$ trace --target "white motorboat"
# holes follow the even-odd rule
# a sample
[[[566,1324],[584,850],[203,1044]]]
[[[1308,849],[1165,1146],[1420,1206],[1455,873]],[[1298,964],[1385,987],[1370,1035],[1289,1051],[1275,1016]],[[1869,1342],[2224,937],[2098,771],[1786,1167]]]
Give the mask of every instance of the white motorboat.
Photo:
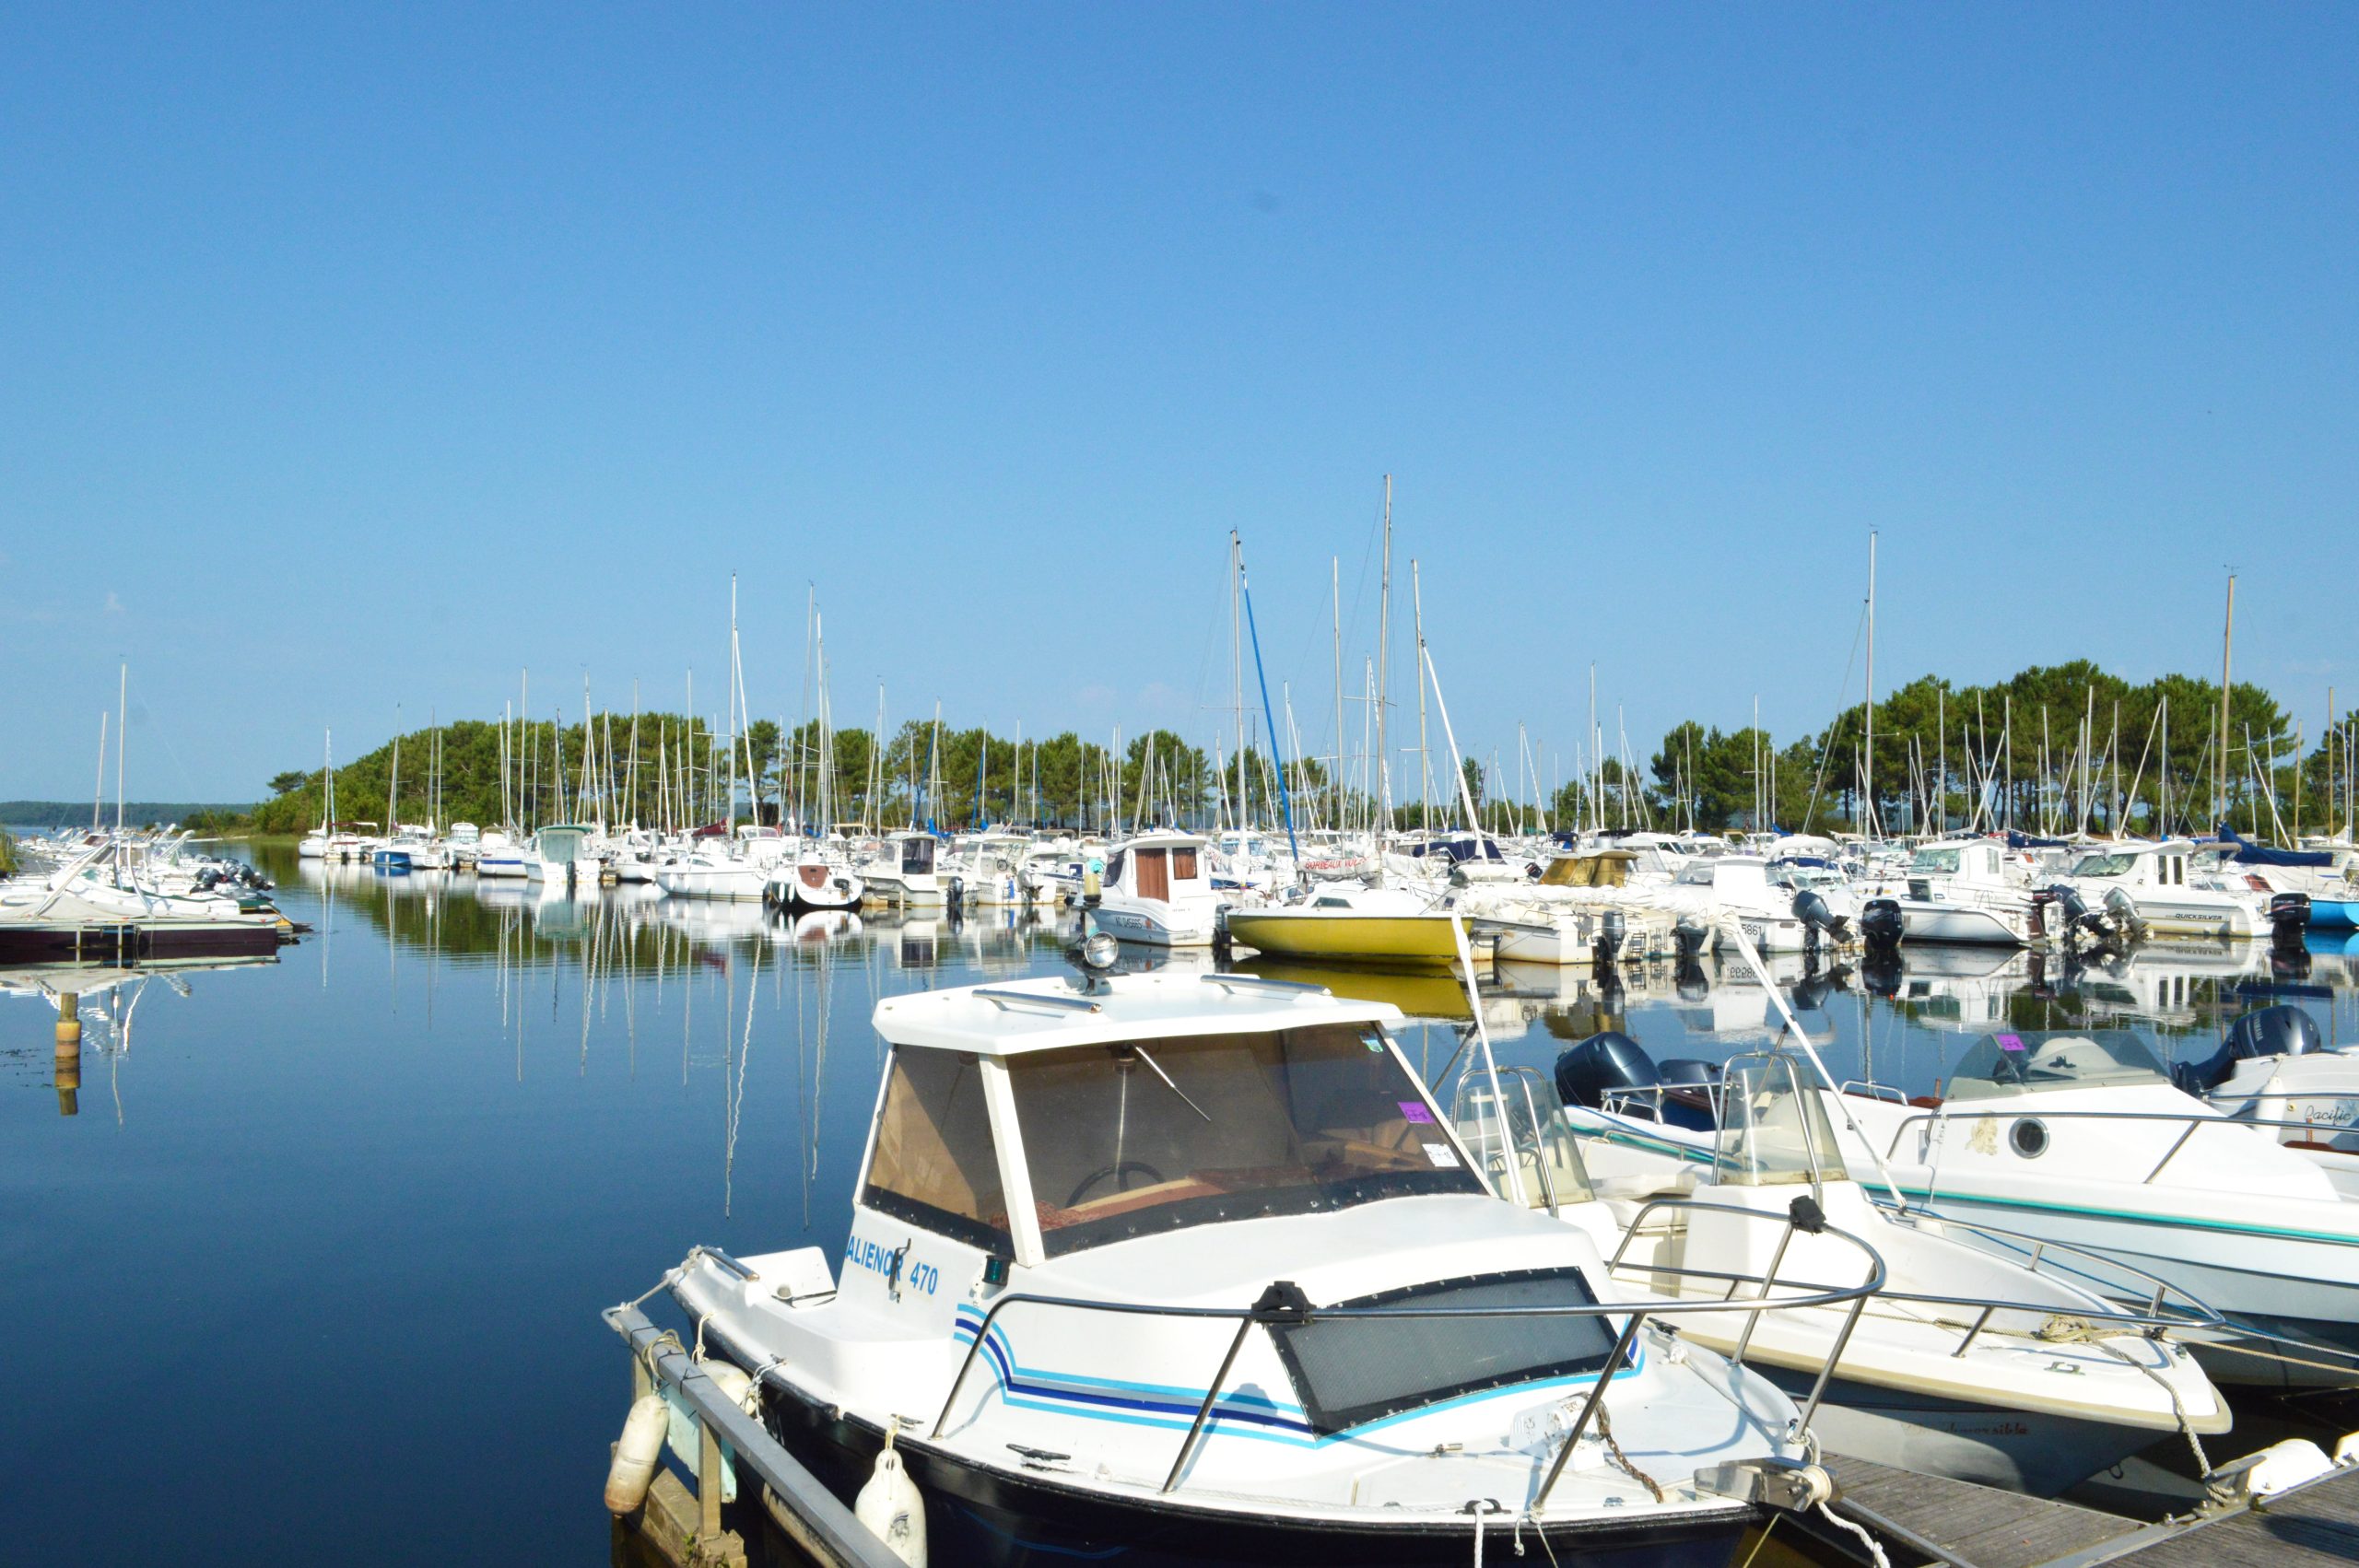
[[[2215,1381],[2272,1387],[2359,1386],[2359,1202],[2346,1199],[2318,1162],[2181,1090],[2146,1043],[2129,1031],[2044,1032],[2003,1030],[1986,1035],[1960,1059],[1939,1095],[1904,1101],[1894,1091],[1847,1094],[1844,1156],[1863,1168],[1881,1159],[1908,1204],[2114,1258],[2209,1304],[2236,1330],[2198,1345]]]
[[[867,898],[879,903],[909,908],[941,907],[945,900],[945,883],[937,872],[939,840],[931,833],[907,830],[886,835],[874,853],[854,868],[863,882]]]
[[[2165,1340],[2165,1329],[2210,1332],[2216,1316],[2185,1297],[2134,1309],[2118,1305],[2055,1270],[2045,1273],[1951,1234],[1961,1226],[1880,1208],[1844,1164],[1810,1064],[1789,1050],[1744,1054],[1726,1064],[1677,1063],[1684,1085],[1667,1089],[1654,1062],[1629,1037],[1608,1032],[1568,1048],[1555,1072],[1577,1104],[1568,1114],[1536,1071],[1521,1069],[1509,1087],[1509,1125],[1523,1133],[1519,1149],[1547,1151],[1548,1186],[1563,1218],[1586,1226],[1647,1284],[1672,1294],[1774,1296],[1786,1281],[1834,1281],[1857,1265],[1809,1227],[1823,1220],[1865,1241],[1884,1262],[1886,1281],[1852,1326],[1846,1312],[1818,1308],[1784,1315],[1750,1330],[1736,1321],[1698,1322],[1686,1331],[1698,1341],[1766,1368],[1791,1389],[1836,1352],[1839,1356],[1817,1428],[1830,1448],[1916,1470],[2049,1495],[2177,1431],[2206,1436],[2228,1430],[2231,1413],[2187,1347]],[[1794,1217],[1790,1230],[1759,1223]]]
[[[846,867],[832,861],[816,848],[807,848],[791,862],[782,861],[769,869],[761,895],[768,905],[801,912],[857,911],[867,892],[863,879]]]
[[[1024,835],[988,831],[967,836],[951,846],[942,863],[941,873],[949,877],[962,903],[994,907],[1021,907],[1032,902],[1022,871],[1031,843]]]
[[[1590,1564],[1724,1563],[1755,1513],[1743,1478],[1793,1473],[1796,1407],[1768,1382],[1661,1326],[1730,1309],[1727,1303],[1639,1299],[1614,1284],[1588,1232],[1497,1200],[1391,1037],[1396,1009],[1243,977],[1165,974],[1043,979],[886,998],[873,1018],[891,1051],[840,1256],[815,1247],[737,1258],[699,1247],[666,1280],[706,1350],[751,1382],[780,1442],[842,1497],[861,1488],[888,1439],[912,1483],[932,1561],[964,1563],[1120,1555],[1136,1564],[1464,1563],[1519,1530],[1528,1553]]]
[[[2156,844],[2119,843],[2100,846],[2078,857],[2063,882],[2092,904],[2125,905],[2135,912],[2137,926],[2163,935],[2244,939],[2269,935],[2271,890],[2257,878],[2233,877],[2194,865],[2194,845],[2181,839]]]
[[[589,841],[593,829],[582,825],[547,825],[537,830],[528,843],[523,858],[526,876],[555,888],[595,887],[599,877],[598,866],[590,857]]]
[[[1862,912],[1862,925],[1873,935],[1880,930],[1873,903],[1889,902],[1898,913],[1900,937],[1911,942],[2025,945],[2046,942],[2053,932],[2045,917],[2046,905],[2007,876],[2001,847],[1993,839],[1931,844],[1916,849],[1902,876],[1863,879],[1860,889],[1872,907]]]
[[[1214,942],[1220,900],[1212,888],[1205,854],[1207,841],[1196,834],[1157,828],[1135,836],[1113,852],[1105,870],[1099,898],[1089,913],[1097,928],[1121,941],[1165,947],[1209,946]]]
[[[475,871],[477,877],[484,879],[522,879],[529,875],[527,856],[515,844],[507,833],[496,829],[482,834],[475,848]]]

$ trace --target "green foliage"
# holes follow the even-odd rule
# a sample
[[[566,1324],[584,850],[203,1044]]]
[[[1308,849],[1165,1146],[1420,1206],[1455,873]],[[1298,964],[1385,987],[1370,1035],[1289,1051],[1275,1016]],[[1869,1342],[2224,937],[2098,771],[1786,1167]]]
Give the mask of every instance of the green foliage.
[[[0,827],[0,876],[12,875],[17,872],[18,867],[14,839],[4,827]]]

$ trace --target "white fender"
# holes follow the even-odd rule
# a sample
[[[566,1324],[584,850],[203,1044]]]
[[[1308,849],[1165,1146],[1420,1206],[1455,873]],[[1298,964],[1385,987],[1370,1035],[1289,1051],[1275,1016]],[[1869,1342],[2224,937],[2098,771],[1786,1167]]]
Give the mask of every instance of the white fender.
[[[669,1423],[666,1403],[660,1395],[651,1393],[633,1401],[611,1464],[604,1492],[605,1504],[611,1513],[619,1515],[638,1510],[645,1501],[657,1467]]]
[[[925,1568],[927,1561],[926,1527],[922,1495],[908,1475],[900,1456],[893,1449],[888,1436],[887,1444],[877,1458],[874,1472],[856,1498],[855,1517],[910,1568]]]

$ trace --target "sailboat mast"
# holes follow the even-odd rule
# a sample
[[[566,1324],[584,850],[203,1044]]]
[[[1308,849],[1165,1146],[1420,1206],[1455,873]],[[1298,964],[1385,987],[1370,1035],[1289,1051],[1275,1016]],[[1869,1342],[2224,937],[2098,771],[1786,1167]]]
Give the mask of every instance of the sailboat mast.
[[[2226,818],[2230,708],[2232,685],[2232,662],[2235,575],[2232,571],[2227,579],[2219,730],[2219,750],[2215,764],[2215,797],[2213,816],[2215,824]]]
[[[1240,833],[1247,829],[1247,744],[1242,692],[1242,656],[1243,636],[1241,599],[1241,541],[1238,531],[1231,530],[1233,702],[1238,747],[1237,766],[1237,813],[1235,825]]]
[[[1341,831],[1347,825],[1344,822],[1344,701],[1341,673],[1340,602],[1340,556],[1331,556],[1331,583],[1333,645],[1334,717],[1334,747],[1330,782],[1330,825]]]
[[[123,743],[130,740],[130,718],[132,714],[132,662],[123,660],[123,673],[115,685],[115,838],[123,836]],[[2227,733],[2227,708],[2220,709],[2220,733]]]
[[[1431,783],[1427,730],[1426,685],[1421,673],[1418,687],[1421,826],[1428,832],[1431,826]],[[1414,637],[1418,659],[1422,669],[1426,647],[1422,626],[1421,579],[1418,562],[1413,557],[1412,566]]]
[[[1864,761],[1862,783],[1861,830],[1872,835],[1881,832],[1874,807],[1873,759],[1875,691],[1874,670],[1877,531],[1871,531],[1866,622],[1867,656],[1866,661]]]
[[[1389,651],[1392,526],[1391,521],[1391,478],[1388,473],[1384,477],[1384,497],[1382,524],[1382,558],[1379,607],[1379,638],[1376,722],[1377,746],[1377,778],[1379,816],[1387,831],[1391,825],[1387,710],[1389,700]]]

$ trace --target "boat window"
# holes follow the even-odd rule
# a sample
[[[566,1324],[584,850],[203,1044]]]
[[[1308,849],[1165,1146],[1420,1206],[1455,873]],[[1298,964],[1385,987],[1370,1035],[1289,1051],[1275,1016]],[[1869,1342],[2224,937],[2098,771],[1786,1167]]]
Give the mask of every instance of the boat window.
[[[2168,1083],[2169,1078],[2150,1047],[2128,1031],[2100,1031],[2087,1034],[2011,1032],[1986,1036],[1962,1058],[1947,1092],[1951,1099],[1966,1100],[2001,1097],[2046,1089]]]
[[[1171,878],[1176,881],[1194,881],[1200,876],[1196,847],[1174,847],[1169,853]]]
[[[1145,848],[1134,851],[1137,866],[1137,893],[1140,897],[1165,900],[1169,898],[1169,883],[1166,851],[1160,848]]]
[[[1429,1103],[1371,1024],[1327,1024],[1271,1034],[1204,1036],[1025,1054],[1010,1059],[1009,1069],[1046,1251],[1052,1256],[1195,1223],[1332,1210],[1401,1195],[1483,1192],[1479,1179],[1463,1166]]]
[[[1919,849],[1912,858],[1908,869],[1911,873],[1955,873],[1960,868],[1962,850],[1957,847]]]
[[[897,1047],[862,1201],[870,1208],[992,1252],[1005,1252],[1009,1245],[1005,1208],[978,1059],[969,1053]]]
[[[1102,878],[1103,883],[1108,886],[1119,885],[1122,874],[1125,851],[1118,850],[1111,854],[1106,861]]]
[[[2096,853],[2084,856],[2074,864],[2070,874],[2078,877],[2117,877],[2128,874],[2136,863],[2137,856],[2133,853]]]
[[[1724,1073],[1716,1157],[1717,1179],[1731,1185],[1763,1186],[1844,1180],[1847,1174],[1819,1092],[1803,1090],[1804,1075],[1789,1057],[1755,1057],[1731,1062]]]
[[[1270,1330],[1312,1429],[1324,1435],[1471,1392],[1599,1371],[1611,1354],[1621,1326],[1600,1316],[1485,1316],[1482,1309],[1591,1306],[1597,1300],[1578,1269],[1552,1269],[1438,1281],[1332,1304],[1335,1307],[1465,1310],[1467,1316],[1315,1316],[1308,1323],[1273,1325]]]
[[[932,838],[915,837],[902,841],[902,871],[907,873],[921,874],[933,872],[935,861],[935,842]]]

